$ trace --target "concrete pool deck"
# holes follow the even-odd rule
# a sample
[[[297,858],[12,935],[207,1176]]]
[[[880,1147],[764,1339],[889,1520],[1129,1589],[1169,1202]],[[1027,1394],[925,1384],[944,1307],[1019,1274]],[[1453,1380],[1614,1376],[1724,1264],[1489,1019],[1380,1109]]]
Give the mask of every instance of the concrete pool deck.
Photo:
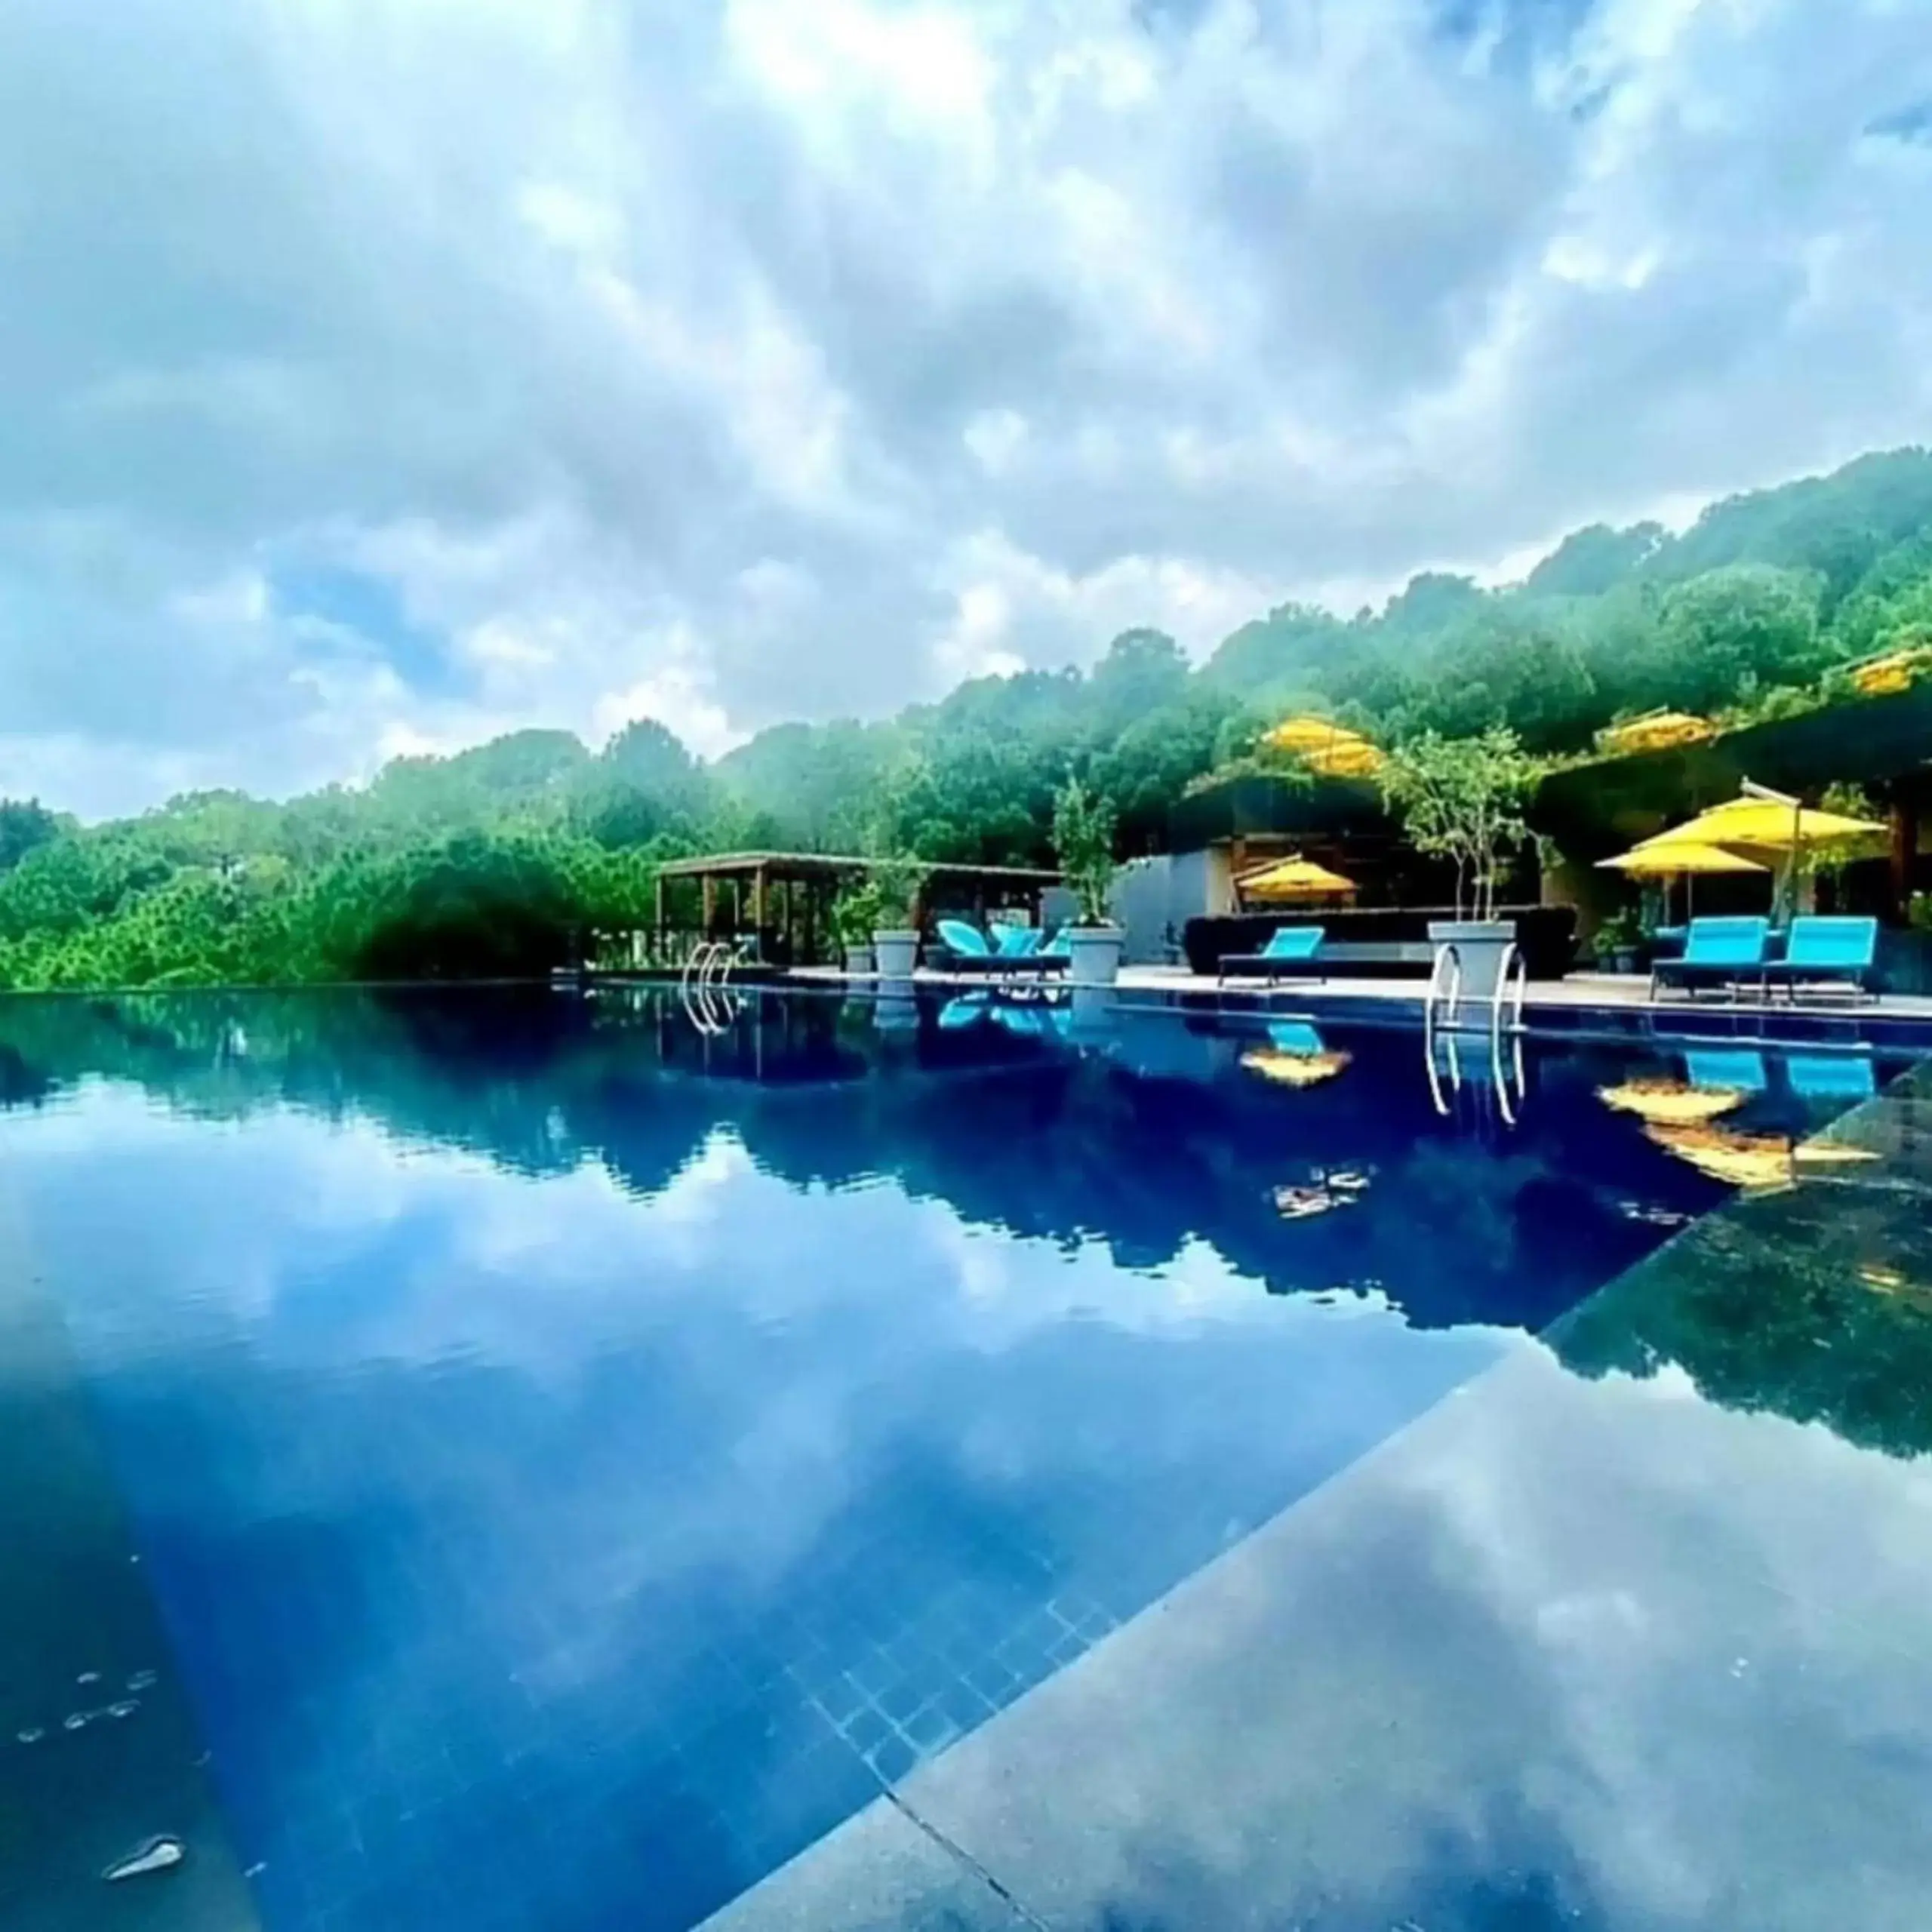
[[[878,1928],[1318,1928],[1320,1932],[1451,1932],[1579,1925],[1597,1932],[1923,1932],[1932,1866],[1924,1813],[1932,1760],[1932,1066],[1922,1066],[1821,1136],[1841,1155],[1784,1192],[1736,1198],[1250,1537],[714,1917],[710,1932]]]
[[[1743,1020],[1855,1021],[1864,1025],[1932,1026],[1932,998],[1890,995],[1855,1004],[1838,999],[1792,1005],[1786,1001],[1675,998],[1655,1004],[1649,999],[1647,977],[1631,974],[1574,973],[1558,980],[1532,980],[1526,989],[1525,1012],[1569,1018],[1592,1010],[1613,1012],[1634,1021],[1649,1014],[1674,1023],[1689,1017],[1728,1023]],[[1179,966],[1123,967],[1115,989],[1122,997],[1155,996],[1242,1008],[1300,1011],[1329,1004],[1385,1008],[1391,1017],[1420,1017],[1425,1001],[1425,983],[1420,977],[1352,977],[1323,981],[1287,980],[1271,989],[1251,981],[1225,986]],[[871,990],[881,984],[875,976],[848,976],[835,968],[795,968],[784,976],[787,982]],[[924,988],[984,988],[986,977],[921,968],[912,983]]]

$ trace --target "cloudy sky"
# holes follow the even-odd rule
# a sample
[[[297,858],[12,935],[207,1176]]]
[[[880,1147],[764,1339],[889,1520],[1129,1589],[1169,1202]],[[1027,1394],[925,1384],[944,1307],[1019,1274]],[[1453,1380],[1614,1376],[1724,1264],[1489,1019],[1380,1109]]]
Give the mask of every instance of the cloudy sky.
[[[92,814],[215,783],[281,792],[531,722],[601,734],[649,712],[709,753],[781,717],[882,713],[980,670],[1087,660],[1130,623],[1164,625],[1196,651],[1284,595],[1353,603],[1430,563],[1507,570],[1577,521],[1662,511],[1932,434],[1932,0],[8,0],[0,9],[0,787]]]

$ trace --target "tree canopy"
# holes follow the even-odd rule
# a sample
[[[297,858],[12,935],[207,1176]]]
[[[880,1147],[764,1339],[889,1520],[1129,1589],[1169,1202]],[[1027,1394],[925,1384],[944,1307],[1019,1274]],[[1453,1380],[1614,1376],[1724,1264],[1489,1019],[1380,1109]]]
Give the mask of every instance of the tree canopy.
[[[364,787],[334,786],[280,804],[222,790],[186,794],[137,817],[85,827],[32,800],[0,798],[0,986],[121,986],[527,973],[568,955],[575,933],[646,917],[656,869],[669,857],[733,847],[903,853],[931,861],[1051,865],[1054,800],[1075,780],[1112,816],[1118,856],[1161,848],[1174,801],[1208,774],[1252,767],[1262,733],[1291,710],[1330,714],[1390,746],[1506,732],[1543,760],[1586,753],[1606,724],[1660,707],[1745,719],[1814,703],[1851,660],[1932,640],[1932,453],[1911,448],[1862,458],[1833,474],[1715,503],[1685,531],[1597,524],[1564,538],[1520,583],[1487,589],[1465,575],[1424,571],[1377,609],[1346,615],[1287,604],[1237,628],[1197,669],[1163,632],[1136,628],[1117,636],[1091,666],[977,678],[886,720],[778,724],[712,764],[699,760],[658,721],[638,719],[595,752],[566,731],[523,730],[451,756],[398,758]]]

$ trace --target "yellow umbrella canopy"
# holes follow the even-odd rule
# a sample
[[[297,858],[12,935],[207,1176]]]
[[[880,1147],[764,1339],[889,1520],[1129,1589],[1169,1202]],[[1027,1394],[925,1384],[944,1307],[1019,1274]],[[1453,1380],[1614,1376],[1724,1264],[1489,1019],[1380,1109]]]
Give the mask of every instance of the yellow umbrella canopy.
[[[1257,1048],[1243,1052],[1239,1063],[1243,1068],[1275,1083],[1299,1089],[1315,1085],[1340,1073],[1351,1063],[1351,1054],[1341,1050],[1304,1052]]]
[[[1599,736],[1603,749],[1621,754],[1660,749],[1708,740],[1716,734],[1716,727],[1710,719],[1686,712],[1665,711],[1649,714],[1606,729]]]
[[[1284,721],[1266,734],[1263,741],[1269,747],[1294,755],[1316,772],[1331,777],[1371,777],[1383,763],[1383,754],[1367,738],[1331,720],[1304,715]]]
[[[1653,878],[1703,875],[1738,874],[1762,872],[1769,869],[1758,862],[1715,846],[1687,840],[1675,841],[1666,838],[1646,842],[1620,856],[1599,862],[1601,868],[1619,870],[1631,878]]]
[[[1358,888],[1353,881],[1313,861],[1296,854],[1244,875],[1235,881],[1242,897],[1284,900],[1327,898],[1353,894]]]
[[[1365,745],[1370,742],[1360,734],[1331,719],[1306,715],[1286,719],[1266,733],[1264,742],[1277,749],[1291,752],[1306,752],[1345,743]]]
[[[1741,1106],[1748,1096],[1740,1089],[1699,1088],[1686,1082],[1663,1077],[1635,1077],[1620,1084],[1598,1088],[1597,1097],[1612,1109],[1631,1113],[1656,1125],[1679,1126],[1702,1124]]]
[[[1722,847],[1741,846],[1779,852],[1821,844],[1838,844],[1886,836],[1888,828],[1881,823],[1853,818],[1826,811],[1746,797],[1713,807],[1684,823],[1642,842],[1637,851],[1687,844]]]
[[[1783,1191],[1798,1185],[1806,1168],[1871,1161],[1878,1158],[1875,1152],[1821,1140],[1797,1143],[1787,1136],[1742,1132],[1712,1124],[1672,1124],[1651,1122],[1644,1130],[1647,1137],[1711,1177],[1752,1192]]]

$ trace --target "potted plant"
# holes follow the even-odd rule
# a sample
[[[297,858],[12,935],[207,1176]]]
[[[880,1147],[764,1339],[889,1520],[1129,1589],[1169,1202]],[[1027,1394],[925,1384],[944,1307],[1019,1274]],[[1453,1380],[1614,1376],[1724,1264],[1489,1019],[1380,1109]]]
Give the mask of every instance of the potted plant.
[[[834,933],[842,949],[844,971],[850,977],[868,976],[873,971],[872,931],[879,921],[878,896],[873,883],[869,879],[846,884],[835,897],[829,912]]]
[[[928,869],[915,857],[901,854],[876,860],[870,865],[869,884],[873,896],[872,952],[876,971],[881,980],[909,980],[913,976],[918,950],[918,904]]]
[[[1592,938],[1592,949],[1598,965],[1605,970],[1619,973],[1635,973],[1638,969],[1641,934],[1635,912],[1627,907],[1617,909],[1599,926]]]
[[[1054,799],[1054,841],[1064,881],[1075,897],[1079,910],[1067,931],[1069,983],[1076,987],[1110,987],[1116,981],[1125,937],[1124,931],[1111,921],[1110,894],[1118,869],[1113,852],[1116,812],[1109,800],[1088,791],[1077,779],[1070,780]]]
[[[1463,993],[1474,1001],[1487,1001],[1497,991],[1508,951],[1516,936],[1515,922],[1497,917],[1497,888],[1504,857],[1528,836],[1523,811],[1536,771],[1512,730],[1497,725],[1475,737],[1452,740],[1427,731],[1390,752],[1380,773],[1381,786],[1389,808],[1402,818],[1409,838],[1419,851],[1453,862],[1457,878],[1455,918],[1429,922],[1429,940],[1457,947]]]

